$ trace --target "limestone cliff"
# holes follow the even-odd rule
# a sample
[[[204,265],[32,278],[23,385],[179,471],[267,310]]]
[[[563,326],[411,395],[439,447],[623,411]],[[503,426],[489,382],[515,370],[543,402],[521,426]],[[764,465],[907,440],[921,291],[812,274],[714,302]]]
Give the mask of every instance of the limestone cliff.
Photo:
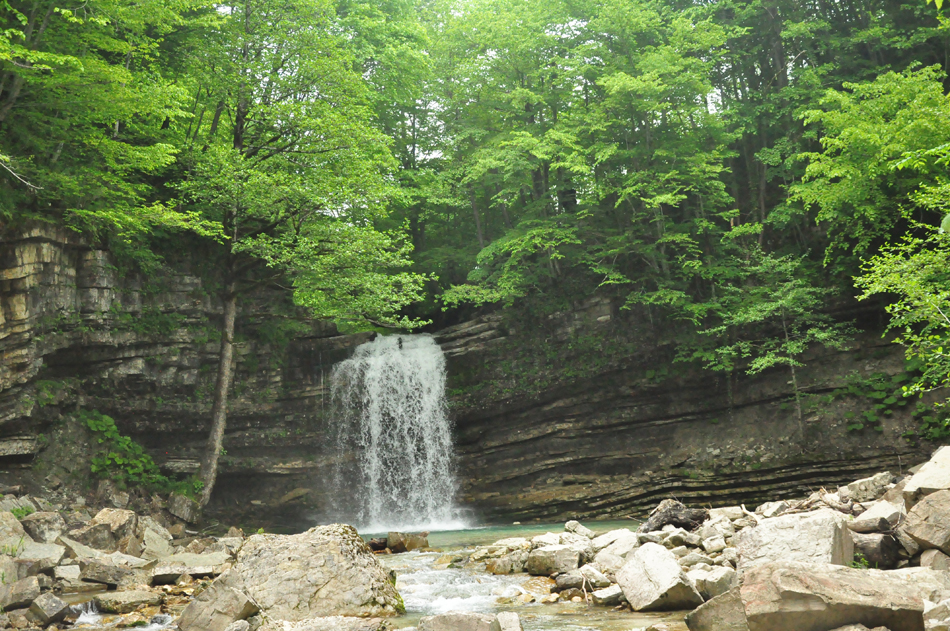
[[[917,426],[906,408],[894,408],[877,431],[847,432],[845,414],[868,404],[859,397],[831,401],[809,398],[802,441],[785,372],[732,380],[672,363],[674,349],[660,344],[663,323],[651,321],[648,313],[620,313],[607,301],[592,301],[560,314],[530,319],[492,314],[434,333],[447,356],[463,504],[478,515],[497,520],[628,515],[649,508],[661,497],[716,504],[795,495],[886,468],[900,469],[923,459],[930,447],[900,437]],[[107,252],[89,247],[71,233],[47,227],[36,227],[0,241],[0,483],[90,484],[87,456],[94,439],[67,419],[78,406],[114,416],[121,431],[141,442],[168,473],[193,472],[206,435],[217,350],[216,333],[220,308],[208,283],[185,255],[166,271],[146,278],[120,270]],[[327,507],[327,481],[336,455],[327,438],[325,384],[332,366],[369,335],[342,335],[326,323],[306,322],[279,335],[274,333],[274,306],[288,297],[269,295],[246,302],[239,318],[238,362],[221,475],[210,512],[225,521],[251,527],[280,525],[291,530],[314,523]],[[873,333],[860,336],[851,352],[819,353],[807,358],[803,386],[810,393],[826,393],[847,382],[850,374],[899,373],[903,365],[900,351]]]

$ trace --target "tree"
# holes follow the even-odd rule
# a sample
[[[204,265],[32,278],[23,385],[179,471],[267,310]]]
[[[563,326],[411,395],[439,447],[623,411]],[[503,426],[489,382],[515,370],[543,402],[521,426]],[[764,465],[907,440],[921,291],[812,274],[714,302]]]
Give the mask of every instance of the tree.
[[[804,366],[800,357],[813,345],[820,344],[829,348],[844,349],[848,343],[851,330],[850,325],[834,322],[826,312],[826,300],[835,290],[817,286],[807,278],[805,263],[802,258],[789,255],[779,257],[763,252],[756,244],[749,246],[746,259],[739,259],[740,277],[736,283],[720,287],[720,297],[710,313],[721,323],[700,331],[716,340],[712,346],[694,352],[692,358],[701,359],[709,369],[731,372],[738,366],[744,366],[747,374],[754,375],[775,367],[785,367],[789,370],[801,438],[805,438],[803,413],[798,370]]]
[[[296,300],[317,315],[358,324],[411,328],[420,324],[397,315],[402,307],[420,298],[422,277],[397,270],[408,265],[409,248],[398,236],[376,232],[373,222],[383,215],[386,198],[392,191],[392,162],[385,136],[374,128],[366,85],[356,72],[337,23],[333,4],[326,0],[241,0],[221,7],[224,22],[207,40],[191,71],[196,113],[182,137],[184,171],[177,184],[182,206],[218,223],[227,240],[216,262],[222,289],[222,336],[209,435],[199,474],[203,486],[201,505],[207,504],[214,486],[226,423],[228,394],[231,385],[235,328],[240,297],[260,287],[290,280]]]

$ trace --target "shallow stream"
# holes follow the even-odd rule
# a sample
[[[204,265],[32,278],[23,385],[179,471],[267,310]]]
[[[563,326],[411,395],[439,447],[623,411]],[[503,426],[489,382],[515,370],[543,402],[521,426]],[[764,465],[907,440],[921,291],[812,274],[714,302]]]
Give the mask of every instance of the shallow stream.
[[[377,557],[386,567],[396,571],[397,587],[404,599],[407,614],[392,621],[398,629],[413,629],[421,617],[451,611],[470,611],[492,613],[515,610],[521,618],[525,631],[624,631],[661,622],[669,624],[671,631],[685,631],[684,612],[645,614],[591,606],[581,603],[523,604],[515,598],[526,591],[538,597],[546,593],[545,581],[522,573],[506,576],[496,576],[471,568],[444,568],[435,564],[443,555],[471,553],[477,545],[487,545],[504,538],[515,537],[533,537],[546,532],[563,531],[563,524],[540,525],[530,524],[454,531],[434,532],[429,535],[430,546],[440,552],[413,552],[396,555],[381,555]],[[638,522],[628,521],[592,522],[584,524],[599,534],[618,528],[635,528]]]

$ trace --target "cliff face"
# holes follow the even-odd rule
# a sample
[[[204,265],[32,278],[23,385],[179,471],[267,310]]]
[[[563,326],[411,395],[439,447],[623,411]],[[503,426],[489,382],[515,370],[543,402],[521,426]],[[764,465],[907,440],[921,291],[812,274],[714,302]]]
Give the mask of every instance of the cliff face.
[[[565,313],[528,322],[488,315],[434,334],[449,359],[450,398],[459,455],[460,497],[467,508],[483,518],[501,520],[632,514],[648,509],[661,497],[718,504],[794,495],[886,468],[906,467],[923,459],[930,448],[900,438],[917,425],[906,407],[891,406],[878,431],[847,432],[846,414],[870,408],[867,397],[807,398],[801,424],[791,396],[788,374],[777,370],[749,380],[686,370],[671,361],[675,349],[656,345],[662,323],[651,321],[648,313],[620,315],[609,303],[592,302]],[[87,460],[96,438],[70,418],[76,408],[96,409],[115,418],[121,432],[143,444],[167,473],[193,472],[206,435],[216,365],[218,304],[211,291],[185,260],[170,272],[143,278],[119,270],[107,252],[88,248],[70,233],[38,227],[0,243],[0,483],[92,485]],[[209,514],[229,524],[307,527],[328,511],[331,470],[338,455],[328,439],[326,381],[333,366],[369,335],[340,335],[331,325],[274,318],[274,306],[287,298],[271,295],[245,301],[239,320],[238,361],[221,474]],[[854,381],[851,374],[900,373],[904,363],[899,349],[868,333],[847,353],[814,352],[800,378],[806,391],[820,394]]]

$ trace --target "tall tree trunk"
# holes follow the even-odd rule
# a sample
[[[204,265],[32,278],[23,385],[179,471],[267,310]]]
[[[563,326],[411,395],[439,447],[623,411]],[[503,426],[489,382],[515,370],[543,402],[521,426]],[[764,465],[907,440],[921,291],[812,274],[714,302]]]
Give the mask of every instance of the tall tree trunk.
[[[794,357],[789,353],[789,364],[796,405],[796,410],[803,451],[805,448],[805,432],[802,407],[801,398],[794,362]],[[788,331],[784,311],[782,317],[782,325],[787,349],[790,342],[790,339]]]
[[[224,432],[226,427],[228,395],[232,379],[234,337],[237,301],[236,284],[232,282],[228,287],[224,302],[222,336],[219,357],[219,366],[211,415],[212,419],[211,427],[204,455],[201,462],[199,473],[200,480],[204,484],[200,499],[201,507],[207,505],[216,481],[219,457],[222,450]]]
[[[485,240],[482,227],[480,214],[478,210],[474,188],[470,192],[470,198],[476,229],[476,233],[480,249],[480,250],[485,248]]]

